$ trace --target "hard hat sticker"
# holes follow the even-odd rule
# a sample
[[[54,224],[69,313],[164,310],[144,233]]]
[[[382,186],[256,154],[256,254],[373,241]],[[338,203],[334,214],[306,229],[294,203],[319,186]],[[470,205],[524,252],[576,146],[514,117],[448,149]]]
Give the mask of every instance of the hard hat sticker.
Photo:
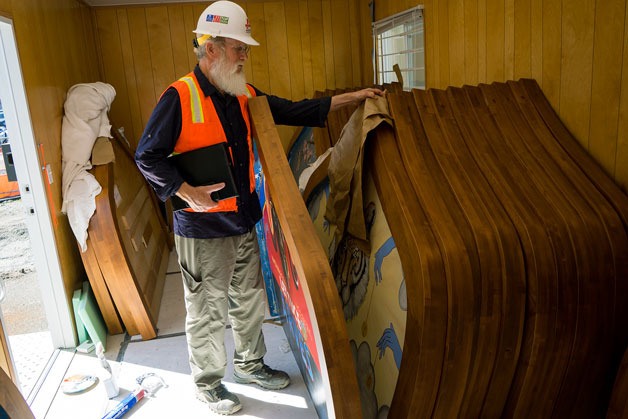
[[[209,13],[206,17],[206,21],[208,22],[212,22],[224,24],[228,24],[229,18],[230,17],[210,14]]]

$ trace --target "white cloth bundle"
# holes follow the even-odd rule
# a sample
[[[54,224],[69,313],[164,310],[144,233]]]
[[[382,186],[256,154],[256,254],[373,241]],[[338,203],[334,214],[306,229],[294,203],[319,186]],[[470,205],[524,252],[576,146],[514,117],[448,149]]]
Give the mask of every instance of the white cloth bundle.
[[[90,158],[95,141],[99,137],[111,137],[110,131],[111,127],[107,114],[116,93],[114,88],[110,84],[99,82],[73,85],[68,91],[68,95],[64,107],[65,112],[62,125],[62,184],[63,199],[62,212],[67,213],[70,225],[82,251],[86,251],[87,230],[89,221],[95,210],[95,197],[101,192],[101,187],[93,176],[86,171],[92,168]]]

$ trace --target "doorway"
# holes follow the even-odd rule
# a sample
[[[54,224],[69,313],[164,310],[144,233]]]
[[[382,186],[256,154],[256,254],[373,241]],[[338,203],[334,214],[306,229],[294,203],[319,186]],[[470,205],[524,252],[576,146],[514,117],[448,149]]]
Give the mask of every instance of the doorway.
[[[51,353],[36,355],[47,360],[54,349],[72,347],[76,344],[70,309],[64,288],[45,189],[35,143],[11,19],[0,17],[0,101],[6,124],[6,135],[11,147],[12,160],[19,187],[19,197],[9,201],[16,206],[7,209],[10,205],[0,207],[0,217],[13,218],[17,225],[12,230],[19,230],[22,239],[27,236],[28,248],[18,253],[20,267],[10,266],[12,284],[7,273],[0,273],[0,281],[5,281],[5,302],[0,302],[0,321],[5,331],[11,330],[15,336],[27,335],[38,329],[40,341],[8,337],[8,350],[19,379],[26,373],[23,369],[32,364],[33,358],[21,365],[25,357],[34,355],[27,353],[31,349],[46,351]],[[2,313],[10,298],[23,299],[22,313],[17,314],[13,312],[5,318]],[[4,324],[11,321],[15,315],[22,324]],[[20,302],[12,301],[12,308],[20,308]],[[27,305],[36,300],[37,311]],[[25,398],[32,392],[21,390]],[[31,316],[31,320],[26,320],[25,316]],[[19,246],[25,246],[22,240]]]

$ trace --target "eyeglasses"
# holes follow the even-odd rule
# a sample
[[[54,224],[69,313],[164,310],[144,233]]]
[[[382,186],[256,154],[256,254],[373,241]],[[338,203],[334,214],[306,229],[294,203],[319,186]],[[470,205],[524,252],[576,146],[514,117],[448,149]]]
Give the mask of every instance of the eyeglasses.
[[[248,45],[239,45],[241,46],[233,47],[232,47],[235,52],[239,55],[240,55],[244,54],[248,56],[249,52],[250,54],[251,47]]]
[[[241,55],[244,54],[248,56],[248,53],[249,55],[251,49],[249,45],[242,45],[238,46],[230,46],[237,55]]]

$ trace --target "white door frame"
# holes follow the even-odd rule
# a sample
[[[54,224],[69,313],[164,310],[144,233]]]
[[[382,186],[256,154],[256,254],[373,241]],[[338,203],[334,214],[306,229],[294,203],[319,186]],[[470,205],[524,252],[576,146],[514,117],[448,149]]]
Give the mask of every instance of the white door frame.
[[[0,16],[0,99],[5,112],[6,124],[20,190],[21,199],[27,213],[26,220],[38,279],[49,329],[54,348],[65,348],[77,346],[72,321],[72,314],[66,294],[60,267],[60,263],[44,184],[31,122],[13,28],[12,20]],[[60,175],[53,181],[60,181]]]

